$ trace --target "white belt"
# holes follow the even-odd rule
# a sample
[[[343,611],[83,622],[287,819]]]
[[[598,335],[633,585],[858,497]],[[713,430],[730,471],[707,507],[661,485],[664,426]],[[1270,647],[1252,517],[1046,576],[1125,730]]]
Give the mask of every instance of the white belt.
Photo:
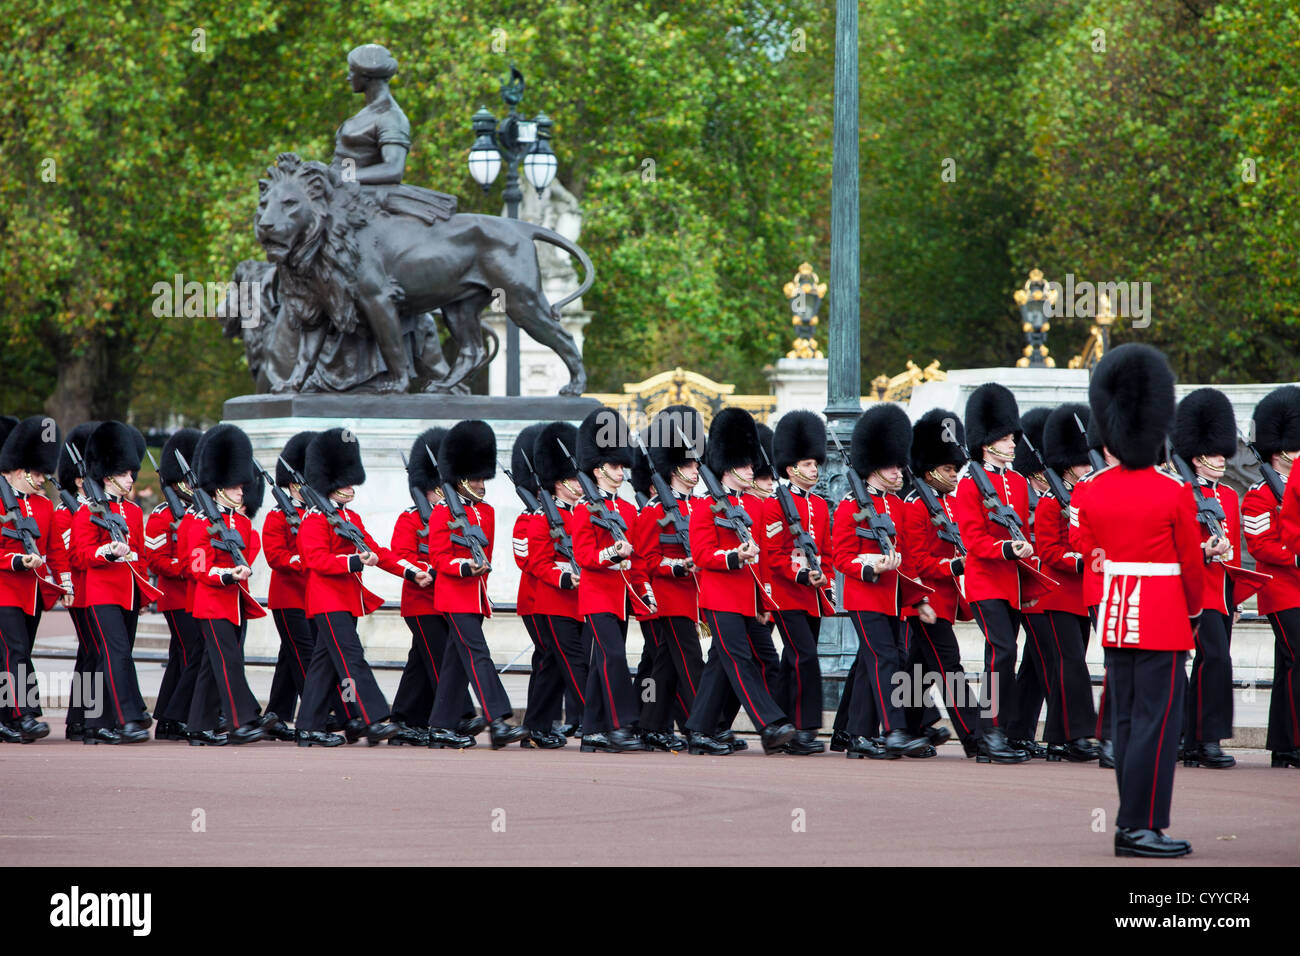
[[[1124,561],[1118,561],[1104,560],[1103,565],[1103,573],[1110,576],[1176,576],[1182,573],[1181,564],[1176,562],[1171,563]]]

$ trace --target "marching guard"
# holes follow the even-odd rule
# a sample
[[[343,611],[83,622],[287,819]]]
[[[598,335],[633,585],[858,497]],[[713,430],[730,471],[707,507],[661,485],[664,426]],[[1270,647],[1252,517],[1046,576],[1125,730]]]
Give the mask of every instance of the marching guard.
[[[65,734],[67,740],[82,740],[85,732],[85,701],[82,689],[87,686],[88,675],[95,673],[98,657],[97,645],[87,623],[84,570],[71,562],[72,522],[76,511],[85,504],[83,482],[73,456],[83,461],[86,443],[90,435],[100,423],[95,420],[76,425],[68,434],[59,455],[57,473],[60,501],[54,512],[50,545],[48,555],[52,572],[68,592],[62,600],[70,615],[78,642],[73,674],[74,691],[67,710]]]

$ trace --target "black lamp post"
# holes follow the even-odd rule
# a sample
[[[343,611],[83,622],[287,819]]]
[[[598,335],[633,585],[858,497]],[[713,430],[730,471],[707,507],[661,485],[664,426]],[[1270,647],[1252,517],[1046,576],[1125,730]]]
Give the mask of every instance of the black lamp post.
[[[543,112],[530,121],[521,116],[517,109],[526,86],[522,73],[512,64],[510,79],[502,84],[501,96],[510,111],[499,121],[484,105],[472,116],[472,124],[475,140],[468,157],[469,172],[486,193],[496,179],[504,162],[507,173],[504,194],[508,218],[518,218],[518,209],[522,196],[519,180],[519,163],[523,161],[525,175],[541,195],[554,179],[558,162],[550,144],[553,124]],[[507,316],[506,395],[517,396],[520,392],[519,329]]]

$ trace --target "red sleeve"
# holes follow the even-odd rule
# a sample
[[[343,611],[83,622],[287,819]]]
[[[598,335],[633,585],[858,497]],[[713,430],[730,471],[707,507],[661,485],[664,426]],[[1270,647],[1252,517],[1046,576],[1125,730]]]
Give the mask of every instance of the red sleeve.
[[[1174,511],[1174,539],[1181,566],[1181,580],[1185,595],[1189,617],[1201,613],[1202,603],[1204,567],[1200,528],[1196,515],[1196,501],[1191,485],[1184,485],[1179,490]]]
[[[661,530],[658,520],[664,513],[662,505],[656,504],[642,508],[630,526],[628,535],[636,562],[642,567],[644,577],[652,581],[656,578],[673,576],[672,567],[663,564],[663,552],[659,537]]]
[[[420,554],[419,549],[421,539],[418,533],[421,529],[419,514],[409,509],[399,514],[395,522],[390,544],[390,550],[397,562],[408,562],[415,567],[422,570],[430,570],[430,564],[428,557]]]
[[[1002,529],[988,520],[982,500],[972,478],[966,476],[959,482],[954,509],[959,527],[960,535],[969,555],[988,560],[1005,559],[1002,544],[1010,538],[996,537],[989,530],[994,527]],[[973,462],[968,467],[981,467]]]
[[[950,575],[949,559],[942,559],[936,556],[932,548],[937,539],[931,530],[933,523],[924,502],[919,498],[905,502],[900,531],[906,538],[913,569],[912,576],[918,577],[924,581],[942,579]]]
[[[49,538],[46,549],[46,558],[52,572],[57,576],[62,576],[70,571],[69,554],[63,539],[63,531],[70,528],[71,513],[64,509],[56,509],[51,520]]]
[[[1295,554],[1283,541],[1274,497],[1267,487],[1260,486],[1247,492],[1243,500],[1241,509],[1243,530],[1246,546],[1255,560],[1277,565],[1296,567]]]
[[[175,555],[175,543],[171,539],[171,514],[165,505],[150,513],[146,520],[144,537],[145,549],[143,554],[144,562],[148,570],[159,576],[177,577],[179,573]]]
[[[251,521],[250,523],[248,544],[245,550],[245,557],[250,567],[256,560],[261,551],[261,538],[256,529],[251,528]]]
[[[305,514],[299,527],[298,546],[303,565],[308,569],[322,574],[340,576],[352,573],[352,560],[354,553],[337,553],[332,550],[332,531],[326,517],[321,513],[313,511]]]
[[[101,538],[101,527],[92,523],[89,505],[83,505],[75,514],[72,527],[72,539],[73,545],[70,556],[71,565],[80,570],[106,566],[115,563],[96,553],[104,542]]]
[[[1226,492],[1222,502],[1227,520],[1231,550],[1226,559],[1229,563],[1239,564],[1242,559],[1242,526],[1240,514],[1240,502],[1234,489],[1223,483],[1220,487]]]
[[[608,533],[598,528],[592,523],[587,503],[583,502],[574,508],[574,523],[573,540],[575,560],[582,570],[609,570],[613,564],[600,554],[612,543],[603,539],[609,538]]]
[[[627,574],[629,582],[636,593],[643,594],[652,591],[650,557],[645,553],[638,550],[632,539],[632,533],[638,522],[639,512],[631,503],[620,500],[617,504],[626,525],[628,539],[634,550],[630,559],[631,566]],[[657,541],[657,532],[654,539]]]
[[[1281,516],[1281,535],[1282,543],[1293,552],[1300,552],[1300,479],[1293,477],[1300,472],[1300,467],[1293,467],[1285,487]]]
[[[303,570],[301,558],[298,552],[297,542],[282,511],[277,508],[268,513],[263,526],[262,536],[267,562],[271,568],[278,571],[295,572]]]
[[[1068,517],[1063,515],[1060,502],[1053,497],[1045,495],[1039,498],[1035,521],[1035,551],[1040,556],[1045,567],[1076,574],[1081,570],[1077,562],[1081,555],[1070,548],[1068,537]]]
[[[531,535],[530,531],[540,516],[525,512],[517,516],[513,527],[512,538],[512,548],[516,563],[522,572],[528,573],[529,551]]]
[[[775,493],[762,501],[761,522],[757,522],[756,540],[760,543],[762,563],[766,566],[769,575],[776,575],[791,584],[797,584],[797,573],[792,565],[791,554],[794,547],[794,540],[788,529],[780,503]]]
[[[543,518],[527,525],[527,556],[524,568],[525,572],[556,587],[562,587],[562,577],[570,574],[567,563],[555,553],[553,540],[550,536],[548,522]]]
[[[717,534],[717,526],[714,521],[715,515],[712,509],[713,499],[706,496],[697,501],[692,509],[690,525],[692,560],[699,569],[723,571],[732,569],[727,560],[728,549],[721,548]]]
[[[855,561],[859,553],[854,515],[859,510],[855,501],[847,495],[839,504],[834,515],[832,538],[832,564],[835,570],[857,580],[863,580],[864,565]]]
[[[360,530],[368,550],[375,554],[378,558],[377,567],[389,573],[399,577],[404,577],[405,571],[390,549],[378,544],[365,528],[360,515],[354,512],[349,512],[349,519]]]

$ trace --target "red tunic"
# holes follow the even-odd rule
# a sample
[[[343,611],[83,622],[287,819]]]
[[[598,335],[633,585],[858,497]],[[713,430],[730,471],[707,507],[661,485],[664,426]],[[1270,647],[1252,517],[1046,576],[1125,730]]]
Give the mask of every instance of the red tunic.
[[[1199,476],[1197,480],[1203,494],[1218,499],[1226,516],[1223,525],[1224,535],[1230,543],[1230,551],[1206,563],[1203,578],[1204,590],[1201,601],[1204,609],[1228,614],[1232,613],[1239,598],[1235,598],[1231,607],[1228,602],[1228,566],[1237,564],[1240,560],[1241,548],[1240,502],[1235,491],[1219,482],[1212,482]],[[1210,530],[1198,522],[1202,541],[1209,540]]]
[[[637,611],[646,611],[641,599],[651,587],[643,565],[645,556],[633,552],[631,559],[624,559],[629,566],[623,570],[618,566],[621,562],[612,562],[601,553],[615,543],[612,534],[592,523],[589,502],[584,501],[575,506],[573,539],[575,558],[582,572],[579,587],[579,614],[583,617],[599,613],[611,613],[622,619],[626,618],[628,599],[631,598]],[[637,519],[636,507],[626,500],[607,497],[600,506],[618,511],[630,533]]]
[[[419,511],[413,506],[399,514],[395,523],[390,544],[391,553],[405,571],[431,571],[428,537],[428,526],[421,521]],[[437,613],[434,603],[434,583],[423,588],[404,574],[400,605],[401,617],[412,617]]]
[[[297,531],[291,528],[284,512],[277,507],[269,511],[263,524],[262,535],[267,562],[272,569],[268,591],[268,607],[272,609],[305,609],[308,574],[303,564],[299,551]],[[307,509],[295,508],[300,522]]]
[[[310,616],[333,612],[342,612],[358,617],[371,613],[383,605],[383,599],[362,584],[361,561],[354,544],[337,534],[325,514],[310,508],[304,516],[299,531],[298,545],[302,560],[308,571],[306,613]],[[366,531],[358,513],[339,506],[338,513],[342,519],[349,521],[361,531],[367,548],[379,558],[378,567],[395,575],[402,576],[404,570],[388,549],[378,545]]]
[[[71,527],[73,514],[61,502],[54,510],[47,558],[51,573],[65,588],[71,588],[73,593],[72,607],[82,607],[79,591],[83,581],[83,572],[72,567],[70,556],[71,538]]]
[[[959,556],[955,545],[938,537],[938,531],[922,499],[913,490],[903,501],[901,533],[908,545],[907,555],[916,575],[922,583],[934,590],[927,600],[938,617],[949,622],[972,619],[972,614],[961,592],[961,576],[953,573],[952,562]],[[936,496],[948,517],[955,522],[955,493],[939,494],[936,490]]]
[[[491,616],[491,605],[487,595],[487,574],[474,576],[467,573],[474,560],[469,547],[452,542],[448,522],[452,520],[450,510],[445,503],[439,503],[432,511],[429,528],[430,565],[437,576],[434,598],[434,608],[439,613],[465,613]],[[481,527],[488,541],[484,549],[486,558],[491,561],[493,553],[495,516],[493,508],[485,503],[463,503],[468,523]]]
[[[1300,606],[1300,555],[1283,541],[1281,531],[1281,515],[1282,507],[1266,484],[1261,481],[1250,488],[1242,499],[1241,514],[1246,546],[1257,563],[1257,570],[1272,575],[1273,579],[1257,593],[1258,613],[1265,615]]]
[[[186,609],[188,587],[177,545],[179,529],[183,519],[174,520],[168,505],[164,502],[156,507],[150,514],[146,522],[144,536],[146,565],[155,576],[158,588],[163,592],[157,603],[158,612]]]
[[[659,616],[675,616],[698,620],[698,586],[695,573],[685,572],[685,564],[690,556],[676,539],[667,542],[661,541],[661,535],[671,534],[671,525],[661,526],[658,521],[665,515],[662,503],[655,496],[639,513],[629,536],[635,555],[639,557],[656,596]],[[676,498],[675,507],[689,520],[698,499],[688,495]]]
[[[875,537],[858,535],[854,515],[864,507],[851,496],[846,496],[837,507],[833,523],[832,556],[835,570],[845,575],[844,584],[843,607],[850,611],[872,611],[899,617],[903,609],[928,596],[928,589],[915,580],[916,564],[903,522],[905,508],[901,499],[892,493],[878,492],[868,487],[869,505],[879,514],[889,514],[895,526],[894,546],[903,559],[900,568],[877,574],[871,568],[866,556],[882,554],[881,548]]]
[[[127,557],[113,561],[98,553],[101,547],[113,541],[108,529],[92,522],[92,512],[89,504],[83,504],[74,515],[72,523],[72,545],[70,559],[72,566],[84,570],[84,606],[115,604],[127,610],[139,610],[143,605],[160,597],[161,593],[149,583],[140,565],[140,556],[143,551],[143,516],[140,507],[131,501],[109,499],[111,511],[124,517],[128,528],[127,543],[131,550]]]
[[[694,504],[691,511],[690,531],[692,558],[698,569],[697,576],[700,588],[698,604],[700,609],[754,616],[764,609],[780,609],[778,605],[760,590],[760,565],[732,566],[737,559],[727,557],[740,546],[741,541],[735,533],[716,524],[712,498],[704,497]],[[740,504],[752,518],[750,530],[756,542],[761,535],[763,526],[760,503],[751,496],[739,496],[730,492],[727,497],[731,504]]]
[[[762,546],[762,565],[766,571],[765,583],[771,596],[783,610],[800,610],[819,617],[822,611],[817,588],[799,582],[798,575],[808,567],[803,552],[795,547],[794,538],[788,529],[778,497],[774,494],[762,502],[762,533],[755,536]],[[790,490],[801,525],[815,543],[824,575],[832,578],[830,517],[827,502],[818,495],[804,491],[792,484]]]
[[[965,475],[958,484],[955,509],[961,537],[967,550],[965,565],[965,588],[968,601],[1004,599],[1017,609],[1022,607],[1019,566],[1010,551],[1011,536],[1007,529],[989,518],[973,479]],[[1010,504],[1020,518],[1022,532],[1028,529],[1028,491],[1026,479],[1009,468],[1001,469],[973,462],[967,468],[984,467],[997,496],[1005,504]]]
[[[48,601],[41,594],[40,577],[48,575],[52,572],[44,567],[29,569],[23,566],[22,559],[26,552],[21,539],[7,536],[0,537],[0,606],[21,608],[26,615],[35,615],[38,603],[46,609],[58,599],[53,594]],[[17,503],[23,514],[34,519],[40,534],[35,541],[37,549],[48,559],[52,537],[54,507],[47,497],[38,494],[22,495],[15,493]],[[0,515],[6,514],[3,504],[0,504]]]
[[[194,520],[182,523],[183,536],[180,541],[183,552],[191,556],[189,575],[195,585],[191,612],[195,618],[226,620],[238,626],[243,620],[265,617],[266,613],[248,591],[246,583],[236,581],[228,570],[236,565],[230,552],[216,548],[207,520],[192,514]],[[235,529],[245,543],[243,555],[250,568],[260,550],[260,540],[247,517],[223,506],[220,514],[226,526]]]
[[[1086,614],[1083,591],[1083,556],[1071,547],[1069,539],[1069,515],[1050,491],[1040,495],[1035,513],[1035,550],[1041,560],[1043,572],[1059,582],[1059,587],[1052,589],[1033,606],[1032,612],[1060,611],[1078,615]]]
[[[1095,543],[1081,527],[1078,519],[1079,509],[1089,493],[1094,479],[1108,470],[1110,466],[1100,471],[1089,473],[1077,482],[1071,492],[1069,543],[1071,549],[1080,554],[1083,559],[1082,582],[1082,598],[1086,607],[1090,608],[1100,604],[1102,593],[1102,556]]]
[[[577,619],[581,617],[579,609],[579,583],[574,581],[568,561],[555,552],[555,540],[551,537],[549,524],[543,515],[541,522],[533,522],[528,525],[526,573],[534,580],[533,605],[535,614],[554,615]],[[556,504],[571,540],[574,534],[575,514],[571,507],[556,498]]]
[[[536,579],[527,572],[529,541],[537,524],[546,525],[546,518],[539,512],[524,511],[516,518],[512,534],[512,546],[516,563],[521,571],[517,593],[517,614],[522,615],[535,613],[534,605],[535,601]]]
[[[1199,615],[1202,605],[1204,565],[1191,487],[1155,468],[1132,470],[1116,465],[1097,474],[1079,512],[1080,529],[1103,553],[1103,595],[1098,624],[1103,646],[1165,651],[1186,650],[1194,646],[1189,617]]]

